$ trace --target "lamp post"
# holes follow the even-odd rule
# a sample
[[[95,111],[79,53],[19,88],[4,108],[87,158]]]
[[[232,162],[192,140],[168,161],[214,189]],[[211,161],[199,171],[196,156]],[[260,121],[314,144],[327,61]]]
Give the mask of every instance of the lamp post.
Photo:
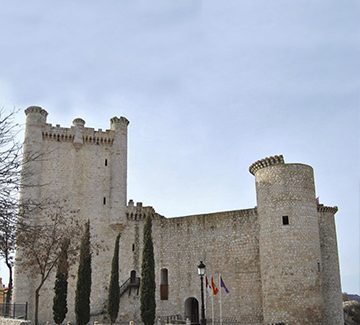
[[[200,263],[198,266],[198,275],[200,276],[201,282],[201,316],[200,325],[206,325],[205,311],[204,302],[204,289],[203,278],[205,274],[206,265],[205,267],[205,265],[201,260]]]

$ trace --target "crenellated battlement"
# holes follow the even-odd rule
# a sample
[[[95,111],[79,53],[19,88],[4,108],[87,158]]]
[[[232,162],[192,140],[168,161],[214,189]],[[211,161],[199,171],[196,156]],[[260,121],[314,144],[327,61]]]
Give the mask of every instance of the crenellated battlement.
[[[96,130],[93,128],[88,128],[84,127],[85,121],[79,118],[74,120],[74,125],[69,128],[64,127],[60,127],[60,125],[53,126],[52,124],[46,124],[42,132],[43,140],[51,141],[66,142],[70,142],[74,140],[77,129],[81,128],[81,131],[83,143],[93,144],[100,145],[112,145],[115,135],[115,131],[108,129],[104,131],[101,129]]]
[[[77,118],[73,120],[73,125],[79,127],[84,127],[85,123],[85,120],[84,120],[80,118]]]
[[[32,125],[41,132],[43,140],[47,141],[68,142],[74,142],[78,149],[82,144],[109,145],[111,146],[114,143],[115,135],[125,128],[126,128],[129,122],[125,117],[113,117],[110,121],[110,129],[103,130],[101,129],[96,130],[93,128],[89,128],[85,127],[85,121],[81,118],[74,118],[72,127],[62,127],[58,124],[54,125],[45,122],[48,114],[46,110],[38,106],[30,106],[25,111],[27,118],[27,125]],[[31,132],[28,136],[32,136]]]
[[[129,200],[129,201],[126,214],[127,220],[133,220],[131,221],[139,220],[143,220],[148,216],[149,216],[153,219],[159,219],[164,218],[164,217],[158,214],[152,206],[144,206],[143,207],[142,202],[137,202],[135,206],[133,200]]]
[[[47,124],[42,134],[43,136],[43,140],[65,142],[70,142],[74,140],[76,131],[76,127],[67,128],[63,128],[57,125],[56,127],[52,126],[51,124]],[[110,130],[106,130],[104,133],[100,128],[97,132],[92,128],[84,128],[82,133],[82,137],[83,143],[102,145],[112,145],[114,138],[114,131]]]
[[[111,124],[123,124],[127,126],[129,123],[128,119],[122,116],[120,118],[116,117],[111,118],[110,120]]]
[[[336,206],[333,207],[325,206],[322,204],[321,204],[317,206],[317,211],[319,212],[335,214],[338,210],[338,207]]]
[[[66,142],[72,142],[74,139],[74,135],[68,132],[59,133],[55,132],[54,133],[48,132],[42,132],[43,140],[53,141]]]
[[[42,108],[39,106],[30,106],[25,110],[26,118],[26,123],[28,127],[28,132],[29,131],[28,135],[33,135],[35,131],[35,133],[37,133],[34,128],[30,132],[29,128],[33,127],[35,128],[40,127],[41,127],[46,124],[47,116],[48,115],[47,111]]]
[[[276,155],[274,156],[266,157],[266,158],[259,160],[252,164],[249,168],[249,172],[253,175],[259,170],[266,167],[285,163],[284,160],[283,155]]]
[[[48,114],[47,111],[42,108],[43,107],[37,106],[30,106],[25,110],[25,114],[28,115],[32,113],[38,113],[45,117],[46,118]]]

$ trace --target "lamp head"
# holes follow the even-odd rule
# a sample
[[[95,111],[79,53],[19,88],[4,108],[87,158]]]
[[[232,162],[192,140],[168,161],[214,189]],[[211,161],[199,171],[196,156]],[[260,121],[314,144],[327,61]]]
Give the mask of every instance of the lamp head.
[[[204,261],[200,261],[200,264],[198,266],[198,274],[199,276],[203,276],[205,273],[206,267],[204,263],[202,262]]]

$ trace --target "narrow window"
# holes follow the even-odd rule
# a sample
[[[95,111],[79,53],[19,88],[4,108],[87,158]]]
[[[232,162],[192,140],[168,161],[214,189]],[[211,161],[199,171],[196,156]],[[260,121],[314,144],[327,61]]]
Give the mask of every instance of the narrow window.
[[[168,271],[166,268],[162,268],[164,269],[161,269],[160,280],[160,299],[163,300],[168,300]]]
[[[283,216],[282,219],[283,225],[289,225],[289,217],[287,216]]]
[[[317,263],[318,268],[318,272],[322,271],[321,270],[321,268],[320,263]]]
[[[103,200],[103,204],[106,205],[106,197],[104,197]]]
[[[135,249],[135,244],[132,244],[132,250],[134,253]]]
[[[105,160],[105,166],[109,165],[108,164],[108,162],[106,158]]]
[[[136,271],[134,270],[133,269],[130,273],[130,283],[136,283]]]

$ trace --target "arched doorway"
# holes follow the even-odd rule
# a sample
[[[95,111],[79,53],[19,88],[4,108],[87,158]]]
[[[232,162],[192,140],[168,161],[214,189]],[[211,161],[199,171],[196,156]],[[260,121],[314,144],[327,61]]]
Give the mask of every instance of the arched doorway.
[[[190,320],[191,324],[199,324],[199,304],[197,299],[193,297],[191,297],[185,300],[185,319],[187,319],[188,318]]]

